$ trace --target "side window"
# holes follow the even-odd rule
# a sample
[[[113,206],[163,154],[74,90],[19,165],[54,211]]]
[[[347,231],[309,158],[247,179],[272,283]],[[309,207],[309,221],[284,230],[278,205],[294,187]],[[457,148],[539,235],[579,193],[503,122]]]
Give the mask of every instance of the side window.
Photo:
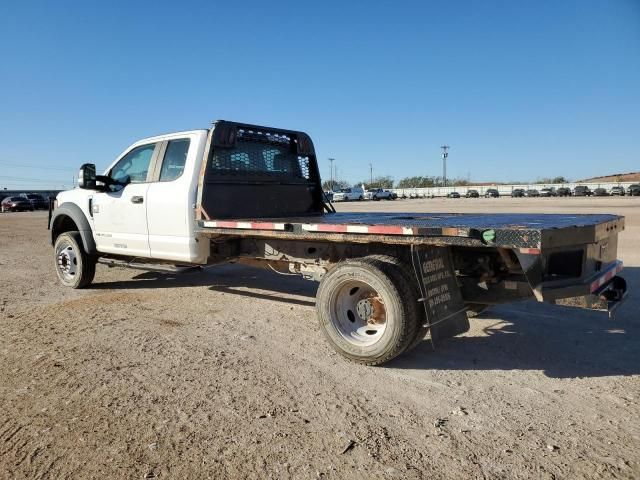
[[[150,144],[135,148],[125,155],[111,170],[110,177],[121,182],[129,183],[142,183],[147,181],[147,174],[149,169],[150,163],[156,144]]]
[[[164,157],[160,174],[159,181],[171,181],[180,177],[184,171],[187,154],[189,149],[190,140],[188,139],[169,140]]]

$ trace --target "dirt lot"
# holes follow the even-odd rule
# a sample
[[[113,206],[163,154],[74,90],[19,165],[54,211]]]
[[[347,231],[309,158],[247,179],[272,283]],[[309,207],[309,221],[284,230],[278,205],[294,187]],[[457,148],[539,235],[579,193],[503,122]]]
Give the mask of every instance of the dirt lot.
[[[321,338],[314,315],[315,283],[243,267],[225,266],[176,277],[99,267],[93,288],[76,292],[57,285],[44,213],[0,214],[0,478],[217,478],[640,478],[640,269],[640,198],[504,199],[413,200],[339,205],[340,210],[606,212],[626,215],[628,229],[621,235],[619,256],[625,261],[631,295],[613,322],[603,314],[530,303],[492,309],[473,320],[470,333],[440,343],[435,351],[426,343],[385,367],[371,368],[345,363]]]

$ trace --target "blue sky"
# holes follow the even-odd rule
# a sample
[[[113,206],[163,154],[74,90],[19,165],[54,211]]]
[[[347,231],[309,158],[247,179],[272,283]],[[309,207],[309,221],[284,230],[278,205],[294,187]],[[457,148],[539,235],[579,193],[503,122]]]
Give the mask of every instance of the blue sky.
[[[575,179],[601,174],[640,170],[640,0],[431,1],[217,2],[62,2],[3,2],[0,6],[0,187],[43,187],[68,185],[81,162],[92,162],[103,168],[127,146],[139,138],[169,131],[206,127],[218,118],[304,130],[314,139],[323,177],[329,178],[329,157],[335,157],[339,177],[353,181],[368,178],[370,161],[376,175],[406,176],[441,174],[440,144],[451,144],[448,168],[449,176],[502,181],[562,175]]]

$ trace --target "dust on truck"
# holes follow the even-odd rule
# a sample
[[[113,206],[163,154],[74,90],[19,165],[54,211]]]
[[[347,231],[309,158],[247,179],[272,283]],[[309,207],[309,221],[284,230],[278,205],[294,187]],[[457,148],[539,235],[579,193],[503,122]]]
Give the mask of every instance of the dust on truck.
[[[433,343],[469,330],[469,316],[489,306],[532,299],[539,301],[612,312],[626,296],[626,282],[618,275],[623,265],[617,258],[617,238],[624,228],[624,217],[609,215],[381,213],[337,213],[324,196],[313,143],[306,133],[218,120],[210,129],[181,132],[144,139],[128,147],[102,175],[96,175],[95,164],[84,164],[79,171],[79,188],[61,193],[50,207],[49,224],[55,269],[61,284],[74,288],[88,287],[94,279],[96,264],[175,272],[195,267],[234,262],[295,274],[318,283],[316,306],[320,329],[332,347],[346,359],[373,366],[390,360],[429,337]]]

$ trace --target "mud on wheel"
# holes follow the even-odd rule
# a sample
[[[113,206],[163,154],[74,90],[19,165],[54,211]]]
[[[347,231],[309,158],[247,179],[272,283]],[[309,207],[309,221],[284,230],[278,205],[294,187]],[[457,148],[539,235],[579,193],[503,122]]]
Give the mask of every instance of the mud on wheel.
[[[403,352],[412,341],[415,336],[418,318],[416,290],[408,281],[398,265],[390,257],[378,256],[371,256],[341,262],[327,273],[322,280],[318,289],[316,306],[321,329],[333,348],[344,357],[356,362],[371,365],[378,365],[390,360]]]
[[[64,285],[73,288],[83,288],[87,286],[92,282],[95,275],[95,271],[96,263],[95,259],[85,252],[79,232],[74,231],[64,233],[58,236],[55,242],[54,249],[54,257],[55,269],[59,279]]]

